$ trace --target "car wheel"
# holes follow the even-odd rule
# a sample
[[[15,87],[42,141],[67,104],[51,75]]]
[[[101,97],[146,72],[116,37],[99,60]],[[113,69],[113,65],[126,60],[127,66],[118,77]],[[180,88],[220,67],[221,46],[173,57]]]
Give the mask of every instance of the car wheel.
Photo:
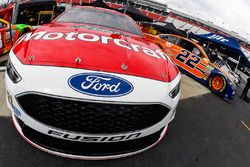
[[[209,82],[209,86],[212,92],[213,92],[219,95],[223,95],[226,88],[226,83],[227,85],[225,77],[221,75],[217,75],[215,76],[210,78]]]
[[[25,34],[31,31],[29,28],[25,28],[20,34],[20,37]]]

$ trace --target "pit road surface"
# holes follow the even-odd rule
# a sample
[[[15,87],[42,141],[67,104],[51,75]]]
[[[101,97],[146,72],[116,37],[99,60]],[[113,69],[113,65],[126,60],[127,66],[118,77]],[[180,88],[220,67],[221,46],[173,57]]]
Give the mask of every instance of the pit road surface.
[[[178,108],[176,117],[173,122],[169,125],[168,131],[163,140],[155,147],[143,153],[133,156],[121,159],[101,161],[87,161],[67,159],[45,153],[33,147],[29,144],[18,134],[13,125],[10,116],[10,111],[7,109],[5,99],[4,73],[0,71],[0,167],[66,167],[70,166],[75,167],[131,167],[197,167],[250,167],[250,132],[248,128],[250,124],[250,104],[239,99],[239,95],[242,91],[242,86],[238,89],[238,93],[233,103],[229,104],[210,92],[208,89],[189,78],[183,75],[181,88],[182,94]]]

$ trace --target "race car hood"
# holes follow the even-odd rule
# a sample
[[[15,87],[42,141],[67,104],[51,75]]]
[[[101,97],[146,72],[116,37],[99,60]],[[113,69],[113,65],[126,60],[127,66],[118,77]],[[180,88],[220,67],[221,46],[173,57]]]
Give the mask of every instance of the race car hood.
[[[86,69],[132,75],[159,80],[167,82],[171,81],[178,75],[178,70],[176,67],[159,48],[158,46],[146,40],[145,38],[132,35],[132,36],[116,34],[115,31],[106,30],[100,27],[70,24],[57,24],[53,23],[39,28],[33,32],[25,35],[17,42],[13,48],[13,51],[21,62],[26,65],[34,65],[51,66]]]

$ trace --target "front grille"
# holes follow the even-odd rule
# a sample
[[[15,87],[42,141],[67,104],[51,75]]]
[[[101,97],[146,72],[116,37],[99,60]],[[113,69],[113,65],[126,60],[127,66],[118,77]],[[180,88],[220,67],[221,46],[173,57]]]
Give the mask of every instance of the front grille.
[[[144,105],[132,104],[113,104],[90,102],[79,101],[75,100],[64,99],[57,97],[51,97],[46,95],[30,94],[26,94],[28,95],[23,95],[17,98],[19,103],[25,112],[30,116],[40,122],[50,126],[64,130],[87,133],[100,134],[105,134],[127,132],[143,129],[151,126],[157,123],[163,119],[168,113],[169,109],[164,106],[157,104]]]
[[[29,127],[24,124],[23,123],[21,127],[24,135],[33,142],[42,147],[57,152],[69,154],[81,156],[107,156],[123,154],[134,152],[138,151],[150,146],[158,141],[163,130],[163,128],[157,132],[148,136],[132,140],[108,143],[88,143],[73,141],[65,140],[57,138],[52,137],[41,133]],[[20,123],[20,119],[18,122]],[[18,120],[17,116],[16,119]]]

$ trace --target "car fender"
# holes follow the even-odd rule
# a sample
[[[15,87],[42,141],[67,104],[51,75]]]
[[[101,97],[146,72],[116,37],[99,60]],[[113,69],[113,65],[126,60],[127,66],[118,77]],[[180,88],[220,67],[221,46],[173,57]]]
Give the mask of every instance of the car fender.
[[[226,83],[225,86],[223,98],[228,101],[232,101],[227,99],[231,97],[233,97],[235,95],[236,91],[236,85],[235,87],[233,82],[231,82],[231,81],[227,76],[218,69],[216,68],[215,68],[211,71],[211,75],[210,73],[208,80],[208,84],[210,87],[210,79],[217,75],[223,76],[225,80],[223,81]]]

